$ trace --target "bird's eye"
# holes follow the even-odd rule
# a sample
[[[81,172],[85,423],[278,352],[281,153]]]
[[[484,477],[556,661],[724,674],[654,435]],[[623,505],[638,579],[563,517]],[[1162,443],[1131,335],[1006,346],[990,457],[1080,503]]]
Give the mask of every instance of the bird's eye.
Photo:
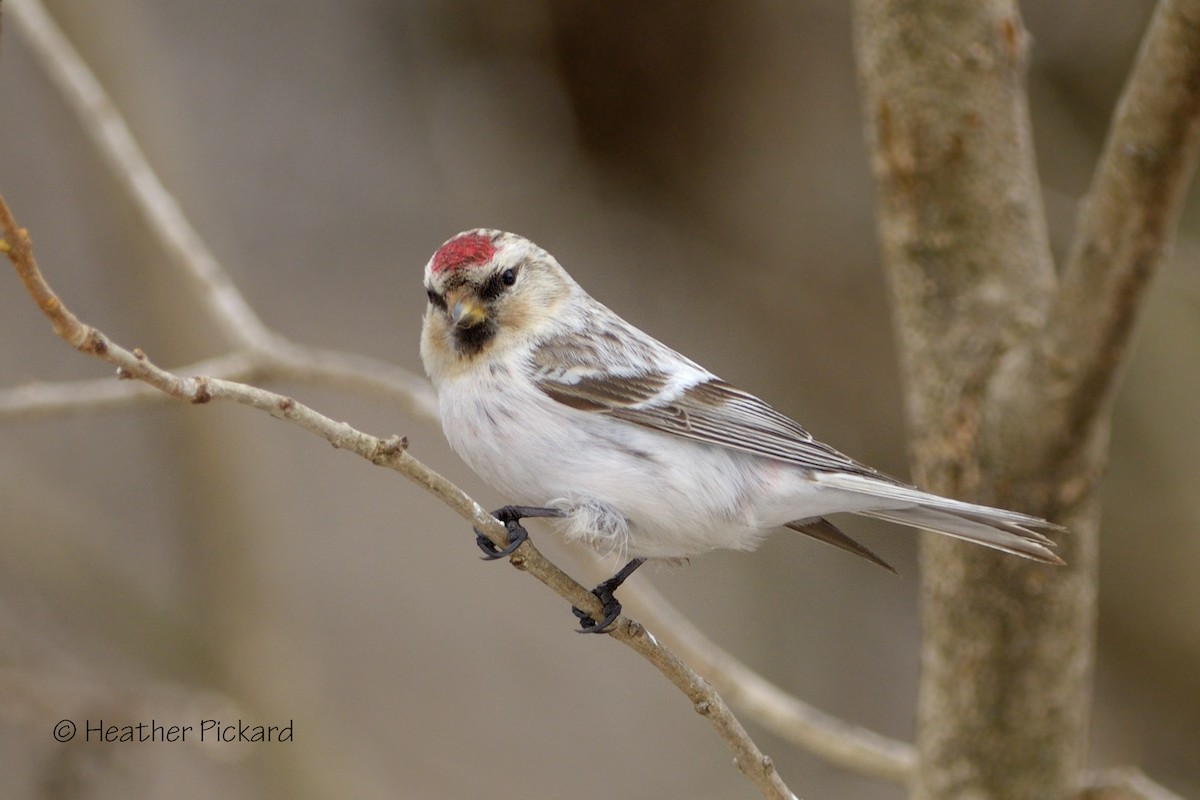
[[[446,302],[438,293],[431,289],[427,289],[427,296],[429,303],[438,308],[445,309],[446,307]]]
[[[479,298],[489,303],[499,298],[507,288],[515,284],[517,276],[517,268],[509,268],[500,273],[493,273],[478,289]]]

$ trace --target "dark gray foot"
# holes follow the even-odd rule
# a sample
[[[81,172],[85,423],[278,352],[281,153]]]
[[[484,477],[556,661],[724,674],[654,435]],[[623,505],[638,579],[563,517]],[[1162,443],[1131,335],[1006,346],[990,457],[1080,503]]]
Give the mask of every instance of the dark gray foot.
[[[591,591],[600,601],[602,605],[602,619],[597,623],[590,615],[575,607],[571,607],[573,614],[579,619],[581,628],[576,632],[583,633],[603,633],[620,616],[622,609],[621,603],[614,596],[615,590],[638,568],[644,563],[645,559],[632,559],[613,576],[596,587]]]
[[[477,529],[473,529],[477,537],[476,544],[483,553],[483,560],[496,560],[512,554],[528,537],[528,532],[518,521],[523,518],[542,517],[558,517],[562,515],[561,511],[555,509],[535,507],[508,505],[491,513],[504,524],[508,532],[508,543],[502,547],[498,547]]]

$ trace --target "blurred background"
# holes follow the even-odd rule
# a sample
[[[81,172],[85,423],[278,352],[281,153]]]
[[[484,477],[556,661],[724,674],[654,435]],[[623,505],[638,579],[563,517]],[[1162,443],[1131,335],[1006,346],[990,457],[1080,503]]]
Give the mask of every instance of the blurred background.
[[[596,298],[731,381],[748,387],[839,448],[892,474],[907,475],[900,386],[874,231],[873,198],[853,64],[848,4],[841,0],[559,3],[225,0],[58,0],[47,4],[114,98],[169,188],[269,326],[301,342],[373,355],[419,372],[420,271],[434,248],[457,231],[482,225],[518,231],[549,249]],[[426,493],[299,430],[238,407],[159,407],[0,424],[0,768],[7,798],[423,797],[754,798],[718,737],[648,663],[604,639],[576,636],[567,604],[505,566],[480,563],[468,527]],[[1093,763],[1137,766],[1185,796],[1200,792],[1200,509],[1194,453],[1200,450],[1200,277],[1193,203],[1176,249],[1152,291],[1116,417],[1105,507]],[[641,573],[716,640],[775,682],[826,711],[894,737],[911,739],[918,651],[916,537],[908,529],[853,521],[847,526],[900,569],[901,577],[783,532],[754,554],[721,553]],[[227,343],[200,312],[190,285],[160,252],[11,23],[0,41],[0,189],[35,239],[43,270],[81,317],[170,367],[226,351]],[[1147,0],[1058,0],[1023,4],[1033,43],[1029,84],[1045,195],[1058,254],[1064,249],[1113,105],[1153,5]],[[0,278],[0,386],[104,376],[111,370],[57,341],[10,271]],[[57,744],[50,735],[58,719],[187,723],[212,718],[295,725],[292,744],[218,746]],[[407,434],[414,454],[492,507],[504,504],[448,451],[436,424],[353,394],[282,384],[273,387],[375,435]],[[829,765],[748,724],[794,790],[806,796],[897,800],[903,790]],[[589,585],[609,570],[532,525],[537,544]]]

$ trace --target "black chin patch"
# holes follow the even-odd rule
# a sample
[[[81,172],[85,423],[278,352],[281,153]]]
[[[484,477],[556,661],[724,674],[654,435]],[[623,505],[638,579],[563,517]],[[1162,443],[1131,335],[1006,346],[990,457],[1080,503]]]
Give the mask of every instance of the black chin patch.
[[[454,328],[454,338],[456,349],[460,354],[469,356],[478,354],[495,337],[497,330],[495,323],[489,319],[477,325],[467,328]]]

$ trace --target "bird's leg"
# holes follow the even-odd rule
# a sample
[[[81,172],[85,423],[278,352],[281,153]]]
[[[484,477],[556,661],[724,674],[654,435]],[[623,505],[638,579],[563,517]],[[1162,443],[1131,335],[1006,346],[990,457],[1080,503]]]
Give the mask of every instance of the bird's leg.
[[[508,543],[503,547],[498,547],[477,529],[473,528],[477,538],[476,544],[483,553],[483,560],[496,560],[512,554],[528,537],[527,531],[519,522],[522,518],[543,517],[560,517],[563,513],[556,509],[537,507],[508,505],[491,513],[504,524],[508,533]]]
[[[610,578],[594,588],[592,592],[600,601],[602,605],[603,619],[598,623],[588,614],[577,608],[572,608],[574,615],[580,620],[581,629],[577,632],[584,633],[602,633],[620,616],[622,609],[621,603],[615,598],[614,593],[632,573],[646,561],[642,558],[635,558],[629,562]]]

